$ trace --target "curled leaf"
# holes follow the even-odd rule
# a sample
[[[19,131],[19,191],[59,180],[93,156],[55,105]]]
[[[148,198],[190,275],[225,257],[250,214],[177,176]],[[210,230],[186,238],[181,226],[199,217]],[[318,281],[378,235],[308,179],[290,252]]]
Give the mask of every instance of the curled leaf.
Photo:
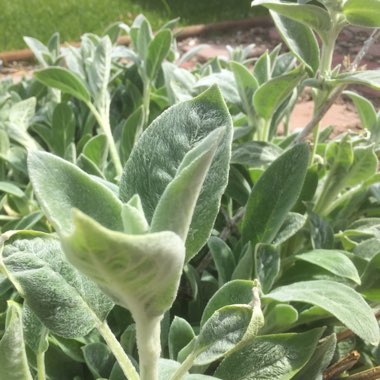
[[[69,261],[83,273],[93,280],[117,303],[127,308],[135,315],[141,313],[151,317],[160,316],[170,307],[176,295],[183,266],[185,253],[184,243],[175,233],[166,231],[141,235],[131,235],[110,230],[102,226],[94,220],[79,211],[75,210],[73,214],[74,232],[62,236],[61,239],[64,250]]]

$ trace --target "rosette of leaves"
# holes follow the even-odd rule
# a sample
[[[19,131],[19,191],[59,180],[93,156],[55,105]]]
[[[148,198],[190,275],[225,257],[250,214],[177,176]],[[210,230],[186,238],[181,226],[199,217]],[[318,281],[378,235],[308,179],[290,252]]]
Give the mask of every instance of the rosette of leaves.
[[[160,349],[160,321],[175,299],[184,263],[191,259],[207,241],[219,209],[220,200],[227,182],[232,134],[232,126],[230,116],[218,89],[214,87],[192,100],[178,104],[164,113],[152,123],[135,146],[125,167],[120,187],[116,193],[114,186],[87,174],[74,165],[56,156],[39,151],[30,151],[28,159],[29,173],[35,194],[46,217],[58,233],[64,253],[71,264],[96,283],[116,303],[130,310],[136,322],[137,343],[139,350],[141,379],[156,379]]]

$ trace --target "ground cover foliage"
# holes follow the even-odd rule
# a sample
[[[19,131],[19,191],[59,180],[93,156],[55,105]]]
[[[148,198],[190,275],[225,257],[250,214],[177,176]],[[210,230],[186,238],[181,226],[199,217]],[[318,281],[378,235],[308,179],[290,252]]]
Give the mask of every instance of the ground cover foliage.
[[[180,67],[195,51],[178,57],[170,23],[153,33],[147,19],[140,15],[131,26],[116,25],[103,36],[84,34],[80,48],[61,48],[56,33],[46,46],[31,38],[25,38],[41,66],[32,79],[16,84],[1,82],[0,113],[0,379],[206,380],[303,379],[377,379],[380,363],[378,314],[380,299],[380,177],[378,171],[380,116],[369,101],[346,87],[355,83],[380,89],[380,72],[357,70],[358,60],[349,67],[331,67],[335,39],[347,24],[380,27],[380,1],[368,0],[365,8],[357,0],[288,3],[276,0],[256,0],[252,4],[268,7],[291,53],[281,53],[280,46],[253,62],[246,58],[246,49],[235,49],[227,61],[216,58],[189,71]],[[343,90],[353,99],[362,120],[363,132],[330,138],[333,127],[320,131],[317,123],[326,108]],[[316,112],[308,128],[291,133],[288,120],[296,101],[306,86],[312,89]],[[128,33],[133,43],[128,47],[113,45],[120,32]],[[310,143],[303,142],[311,130]]]

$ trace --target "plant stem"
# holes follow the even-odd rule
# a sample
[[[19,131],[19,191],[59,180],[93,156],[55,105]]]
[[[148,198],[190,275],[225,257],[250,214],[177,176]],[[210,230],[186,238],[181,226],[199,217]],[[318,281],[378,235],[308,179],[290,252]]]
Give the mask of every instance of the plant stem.
[[[144,77],[143,82],[144,80],[143,95],[143,112],[144,116],[143,123],[143,127],[144,131],[147,127],[149,122],[149,118],[150,108],[149,110],[150,104],[150,95],[151,89],[150,91],[151,84],[150,79]]]
[[[110,151],[111,159],[114,165],[116,172],[117,177],[121,177],[123,169],[118,152],[112,133],[108,118],[102,117],[95,107],[92,103],[87,103],[87,105],[91,111],[94,115],[100,127],[105,134],[107,139]]]
[[[125,352],[107,324],[106,322],[100,322],[97,327],[98,330],[106,342],[111,351],[115,357],[122,370],[124,374],[128,380],[141,380],[135,368]]]
[[[336,101],[347,86],[345,85],[341,85],[336,88],[331,94],[331,95],[324,105],[322,106],[312,119],[305,127],[302,131],[294,141],[293,145],[303,142],[306,138],[320,122],[326,113]]]
[[[294,141],[293,145],[303,142],[321,120],[326,113],[340,96],[342,92],[346,89],[347,85],[342,85],[337,87],[336,87],[325,104],[320,108],[317,114],[313,118],[305,127],[299,135]],[[360,62],[370,48],[380,35],[380,29],[376,29],[369,38],[364,44],[363,48],[358,53],[348,71],[352,72],[356,71],[357,67],[359,66]]]
[[[263,128],[263,141],[267,142],[269,141],[270,127],[271,123],[271,119],[267,120],[266,119]]]
[[[337,35],[336,31],[332,31],[322,42],[322,48],[321,59],[319,67],[320,76],[323,78],[329,78],[330,76],[333,56]],[[310,159],[310,165],[314,164],[313,163],[317,147],[319,142],[320,126],[320,119],[313,127],[314,131],[313,136],[313,147]],[[324,92],[323,90],[317,90],[314,99],[314,113],[312,121],[313,121],[315,116],[318,115],[321,108],[323,104],[320,98],[320,95],[324,102],[325,98],[322,96]],[[322,117],[325,115],[323,113]]]
[[[142,316],[138,318],[134,318],[136,322],[136,336],[139,355],[140,376],[141,380],[158,380],[158,364],[161,352],[161,344],[160,339],[161,327],[160,323],[163,317],[163,314],[162,316],[150,318]]]
[[[309,165],[311,165],[313,164],[317,149],[319,140],[320,128],[320,123],[318,123],[314,129],[313,134],[313,143],[312,150],[311,152]]]
[[[329,77],[331,72],[332,60],[337,36],[336,36],[334,32],[334,35],[331,35],[323,41],[321,55],[321,59],[319,67],[319,69],[321,77]]]
[[[36,355],[37,363],[37,368],[38,380],[46,380],[45,360],[45,352],[43,351],[41,352],[40,352]]]
[[[171,380],[181,380],[182,378],[188,371],[192,366],[196,356],[192,352],[175,372],[170,379]]]

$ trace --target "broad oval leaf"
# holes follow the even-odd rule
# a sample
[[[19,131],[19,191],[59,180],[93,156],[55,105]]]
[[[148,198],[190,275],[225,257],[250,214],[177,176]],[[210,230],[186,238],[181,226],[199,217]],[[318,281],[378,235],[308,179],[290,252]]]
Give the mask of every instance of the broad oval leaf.
[[[259,84],[253,74],[243,65],[238,62],[231,61],[230,66],[232,71],[236,82],[238,92],[240,96],[242,105],[245,112],[252,117],[254,112],[252,101],[253,95],[259,86]]]
[[[232,276],[236,263],[234,255],[229,246],[221,239],[215,236],[211,236],[208,242],[208,246],[212,255],[218,274],[218,281],[221,286],[231,280]]]
[[[49,87],[52,87],[57,89],[87,103],[90,102],[91,97],[89,92],[85,84],[79,76],[73,72],[61,67],[50,67],[35,72],[34,75],[38,81]]]
[[[42,353],[47,351],[49,346],[48,337],[49,333],[49,329],[45,326],[43,324],[33,312],[28,305],[26,301],[24,301],[23,306],[23,318],[24,338],[25,342],[34,352],[36,354]]]
[[[144,16],[140,14],[134,21],[130,31],[130,35],[134,43],[134,46],[139,55],[141,59],[145,60],[148,53],[148,47],[153,37],[151,26],[148,20]]]
[[[276,12],[270,11],[272,17],[277,28],[291,52],[315,74],[319,67],[320,53],[318,43],[312,30],[307,26],[301,23],[286,17],[279,16]]]
[[[83,148],[82,153],[85,157],[93,163],[99,170],[103,169],[106,162],[107,157],[108,153],[108,144],[106,136],[104,134],[100,134],[93,137],[87,141]]]
[[[147,76],[151,79],[155,78],[160,68],[163,61],[169,53],[171,45],[172,39],[172,32],[168,29],[163,29],[157,33],[151,42],[149,43],[147,53],[145,64],[145,68]]]
[[[218,85],[223,96],[227,103],[230,103],[236,105],[241,105],[242,100],[239,95],[238,88],[235,78],[232,72],[224,69],[220,72],[216,72],[202,78],[197,81],[194,86],[197,89],[205,89],[211,87],[209,86]]]
[[[32,37],[24,36],[23,39],[33,53],[38,62],[44,67],[48,67],[49,65],[49,59],[46,59],[46,57],[50,58],[50,54],[51,54],[48,48],[48,47],[43,44],[38,40]]]
[[[94,281],[118,304],[129,309],[134,316],[135,320],[140,321],[139,316],[157,317],[162,315],[171,305],[176,295],[183,266],[185,251],[183,241],[175,234],[169,231],[139,235],[131,235],[107,229],[94,220],[75,209],[73,220],[74,228],[71,234],[62,235],[61,240],[64,251],[69,261],[83,273]]]
[[[273,241],[273,245],[277,245],[281,244],[297,233],[305,224],[307,217],[303,215],[293,212],[289,212],[281,228]]]
[[[153,216],[151,224],[151,232],[168,231],[176,232],[185,242],[186,240],[196,204],[204,182],[213,159],[218,145],[224,133],[223,128],[219,128],[213,131],[191,150],[187,152],[177,170],[176,176],[167,186],[158,203]],[[191,258],[187,256],[187,261]]]
[[[288,73],[271,79],[258,88],[253,97],[253,102],[255,110],[258,114],[266,120],[270,120],[278,108],[282,103],[291,93],[300,81],[304,75],[303,69],[299,67]]]
[[[176,361],[162,358],[160,358],[159,361],[158,368],[159,366],[158,380],[166,380],[170,379],[172,375],[177,371],[181,364]]]
[[[375,89],[380,90],[380,70],[372,70],[370,71],[361,71],[344,73],[340,74],[334,78],[330,82],[333,84],[347,84],[362,85],[374,88]]]
[[[8,307],[5,331],[0,341],[0,378],[10,380],[32,380],[33,378],[30,372],[23,335],[22,314],[21,306],[12,301],[8,301]]]
[[[353,102],[359,115],[363,128],[365,128],[372,131],[375,127],[377,122],[377,117],[375,109],[371,101],[360,95],[354,92],[350,91],[345,91],[343,94],[349,97]]]
[[[355,186],[367,180],[376,174],[378,165],[378,159],[373,146],[361,147],[360,146],[353,149],[353,163],[343,181],[346,187],[350,187]]]
[[[297,333],[262,336],[257,337],[253,342],[247,345],[225,358],[215,372],[215,376],[223,380],[290,380],[308,361],[312,355],[317,345],[319,339],[322,333],[322,329],[315,329],[304,333],[296,334]]]
[[[243,243],[251,241],[253,246],[257,243],[271,243],[280,229],[286,219],[288,213],[295,204],[300,194],[306,174],[308,165],[309,150],[307,144],[299,144],[287,151],[271,164],[254,186],[247,204],[247,209],[243,220],[242,229],[242,237]]]
[[[141,201],[137,194],[126,203],[122,205],[122,216],[124,227],[124,232],[132,234],[141,234],[149,232],[149,226],[147,222],[142,208]]]
[[[276,145],[267,142],[259,141],[249,141],[238,145],[233,148],[231,159],[231,164],[236,164],[245,165],[249,167],[265,167],[270,164],[283,153],[283,149]]]
[[[308,281],[298,282],[290,285],[279,287],[262,298],[273,299],[283,302],[303,302],[318,306],[332,314],[362,339],[372,344],[378,344],[380,339],[380,334],[377,321],[372,310],[364,300],[361,295],[351,288],[340,283],[326,280],[318,280],[314,281]]]
[[[346,0],[343,4],[342,10],[347,20],[350,24],[366,27],[371,27],[375,28],[380,27],[380,4],[378,0]]]
[[[212,87],[204,93],[192,100],[175,105],[167,110],[153,122],[141,137],[135,146],[125,166],[120,188],[120,198],[126,202],[136,193],[140,196],[143,208],[148,221],[151,221],[156,207],[166,188],[175,177],[178,169],[186,154],[215,129],[222,127],[224,132],[203,185],[202,190],[197,202],[186,243],[187,255],[188,259],[195,255],[208,239],[220,205],[220,200],[228,181],[228,175],[232,134],[232,123],[228,111],[219,91],[216,87]]]
[[[322,8],[314,5],[304,4],[296,4],[278,0],[254,0],[251,6],[263,6],[281,15],[303,24],[306,26],[310,27],[321,34],[331,29],[331,21],[328,12]]]
[[[185,319],[175,316],[169,330],[168,341],[169,354],[170,358],[176,360],[179,352],[192,340],[195,336],[193,329],[189,323]]]
[[[109,96],[107,88],[110,80],[111,70],[111,66],[112,44],[110,39],[108,36],[104,36],[90,48],[94,51],[86,54],[93,54],[91,61],[87,57],[86,68],[86,74],[88,87],[97,107],[101,110],[101,114],[109,112],[108,111]],[[90,38],[88,35],[84,35],[82,39],[82,47],[84,46],[84,42],[89,43]]]
[[[57,105],[54,109],[52,117],[52,123],[51,127],[52,131],[52,139],[51,144],[53,148],[53,152],[61,157],[65,157],[65,151],[74,140],[75,134],[76,122],[74,113],[71,107],[66,103],[62,102]]]
[[[267,49],[259,58],[258,58],[254,66],[253,70],[254,76],[258,83],[261,85],[267,82],[271,77],[271,59]]]
[[[253,281],[244,280],[235,280],[227,283],[216,292],[211,298],[204,309],[201,321],[201,325],[202,327],[213,314],[215,312],[225,306],[235,304],[249,304],[253,299],[253,288],[258,285]]]
[[[121,215],[122,204],[110,189],[104,186],[74,165],[58,157],[45,152],[35,151],[31,151],[28,156],[28,170],[35,194],[45,214],[56,230],[60,233],[68,233],[73,229],[72,218],[72,209],[76,208],[93,218],[105,227],[119,231],[123,231],[123,225]]]
[[[0,192],[3,192],[12,195],[16,197],[21,198],[25,196],[25,193],[16,185],[10,182],[6,181],[0,181]]]
[[[127,160],[134,146],[140,135],[143,128],[143,122],[144,114],[143,107],[141,106],[135,110],[126,120],[123,124],[122,127],[121,139],[120,140],[119,147],[121,159],[123,163]]]
[[[256,249],[254,254],[255,264],[255,270],[256,278],[259,280],[264,294],[270,291],[280,271],[280,267],[281,261],[280,256],[280,252],[278,248],[272,245],[266,244],[259,244]]]
[[[82,347],[83,355],[85,361],[89,369],[93,375],[96,379],[101,378],[108,378],[110,374],[115,361],[115,360],[110,350],[106,344],[99,342],[95,342],[86,345]]]
[[[360,277],[358,272],[355,266],[349,258],[342,252],[335,250],[317,249],[306,253],[295,255],[295,259],[305,261],[321,267],[338,276],[350,279],[360,285]]]
[[[172,375],[177,371],[181,364],[173,360],[171,360],[160,358],[159,363],[159,367],[158,380],[166,380],[170,379]],[[201,374],[186,374],[180,379],[185,380],[220,380],[218,378]],[[110,380],[117,380],[112,378],[111,378]],[[123,380],[121,379],[116,379],[119,380]]]
[[[332,334],[328,336],[321,339],[316,349],[311,358],[308,362],[302,369],[295,377],[294,380],[323,380],[323,374],[326,369],[330,364],[333,358],[336,348],[337,343],[336,334]]]
[[[36,97],[31,97],[24,100],[19,101],[15,103],[10,107],[9,114],[9,121],[6,128],[9,138],[17,142],[21,145],[28,149],[38,149],[39,145],[35,139],[27,132],[28,128],[31,124],[32,119],[35,114],[36,102]]]
[[[18,239],[6,244],[3,254],[2,264],[16,288],[25,299],[31,309],[46,327],[56,334],[68,338],[80,337],[88,334],[99,322],[104,320],[114,305],[99,289],[94,283],[82,275],[65,260],[58,239],[49,236],[35,237],[32,233],[28,239]]]
[[[195,342],[194,353],[196,357],[194,365],[203,365],[211,363],[219,359],[235,348],[235,347],[244,337],[251,322],[253,309],[250,305],[230,305],[217,310],[207,321],[203,326]]]
[[[286,331],[290,329],[297,322],[299,314],[295,308],[291,305],[272,302],[266,307],[265,312],[265,323],[260,333],[263,335],[270,333],[281,331]]]

